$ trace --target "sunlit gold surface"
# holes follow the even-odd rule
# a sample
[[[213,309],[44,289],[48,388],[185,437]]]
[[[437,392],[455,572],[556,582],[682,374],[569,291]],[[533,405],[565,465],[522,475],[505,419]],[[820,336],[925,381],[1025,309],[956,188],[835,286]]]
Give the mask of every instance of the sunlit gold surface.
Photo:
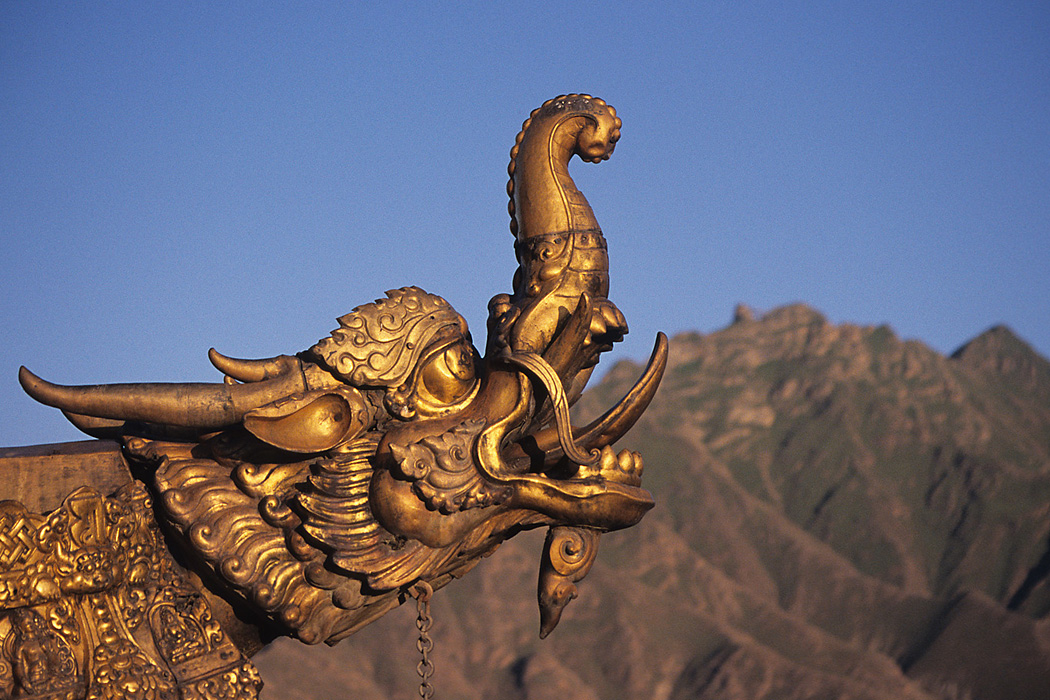
[[[140,482],[130,482],[109,499],[86,487],[69,494],[60,507],[47,515],[32,513],[13,500],[0,503],[0,644],[0,696],[69,699],[217,700],[222,699],[246,700],[256,697],[261,684],[258,674],[215,619],[205,598],[173,561],[159,534],[145,489]]]
[[[654,505],[641,485],[642,457],[609,448],[636,420],[654,396],[666,363],[667,343],[660,333],[648,367],[635,388],[599,420],[579,431],[569,424],[569,405],[578,398],[599,356],[628,331],[623,315],[610,300],[607,244],[589,205],[567,173],[573,155],[597,163],[609,157],[620,135],[621,122],[610,105],[586,95],[566,95],[548,101],[526,120],[511,152],[509,196],[518,267],[511,294],[499,294],[489,303],[488,338],[483,357],[471,344],[465,320],[443,299],[414,287],[399,289],[340,318],[338,328],[304,352],[263,360],[239,360],[210,350],[209,359],[225,375],[223,383],[68,387],[51,384],[23,368],[18,378],[33,398],[62,409],[74,424],[95,437],[119,440],[134,476],[150,487],[163,526],[199,579],[178,573],[178,581],[206,581],[209,597],[198,596],[207,619],[230,619],[223,598],[267,629],[312,643],[338,641],[404,601],[411,587],[422,581],[440,589],[520,529],[551,525],[539,586],[543,636],[551,631],[594,559],[600,533],[634,525]],[[152,697],[165,697],[171,681],[185,693],[187,685],[174,660],[166,677],[158,660],[168,649],[191,644],[181,631],[143,643],[131,625],[118,652],[143,655],[142,673],[156,679]],[[37,638],[72,651],[54,652],[52,664],[72,663],[80,670],[74,697],[84,697],[96,666],[53,621]],[[44,598],[9,596],[8,608],[56,618],[41,605],[86,606],[87,591],[58,582]],[[140,594],[136,582],[106,568],[111,596],[133,595],[159,601],[152,589]],[[11,504],[3,533],[12,542],[14,522],[44,522]],[[119,551],[118,532],[98,530],[90,542]],[[154,576],[167,565],[159,549],[143,575]],[[27,569],[9,568],[3,574],[29,588]],[[79,492],[63,508],[87,498],[104,509],[110,501]],[[88,635],[103,623],[86,613],[78,617]],[[29,689],[28,677],[8,674],[8,688]],[[230,633],[247,654],[253,645]],[[60,544],[71,534],[52,534]]]

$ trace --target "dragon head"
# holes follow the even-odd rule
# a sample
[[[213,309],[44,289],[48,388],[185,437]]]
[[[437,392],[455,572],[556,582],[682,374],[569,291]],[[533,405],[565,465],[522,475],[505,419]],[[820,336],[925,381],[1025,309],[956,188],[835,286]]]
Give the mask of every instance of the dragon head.
[[[549,537],[539,584],[544,635],[552,629],[568,596],[592,562],[599,533],[634,525],[654,504],[641,485],[642,459],[635,453],[610,448],[634,423],[654,397],[666,362],[667,340],[660,334],[645,373],[625,398],[588,426],[573,428],[568,408],[580,395],[600,355],[628,331],[623,316],[608,298],[608,260],[604,238],[585,199],[568,177],[567,164],[574,154],[597,162],[609,156],[619,136],[620,122],[611,106],[583,94],[549,100],[527,120],[510,156],[512,228],[519,265],[511,294],[496,295],[489,304],[488,336],[484,356],[472,345],[466,322],[444,299],[414,287],[401,288],[340,318],[338,328],[306,351],[263,360],[237,360],[210,350],[211,362],[226,375],[223,383],[64,386],[48,383],[22,368],[19,381],[33,398],[63,410],[72,423],[93,436],[119,439],[157,494],[165,521],[187,542],[191,558],[217,576],[226,593],[240,597],[307,642],[339,640],[401,602],[412,585],[421,580],[439,588],[521,529],[546,525],[559,535]]]

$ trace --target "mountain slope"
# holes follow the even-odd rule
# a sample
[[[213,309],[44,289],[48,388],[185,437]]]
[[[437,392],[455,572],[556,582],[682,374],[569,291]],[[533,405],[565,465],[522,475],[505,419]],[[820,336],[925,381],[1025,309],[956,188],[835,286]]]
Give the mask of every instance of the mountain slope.
[[[992,328],[947,358],[916,341],[900,341],[889,328],[832,324],[808,307],[794,304],[756,318],[740,308],[732,325],[711,335],[684,334],[673,339],[665,383],[649,411],[622,443],[646,455],[646,481],[659,505],[635,528],[603,537],[599,559],[556,631],[545,641],[536,640],[535,578],[542,534],[523,534],[434,599],[436,684],[441,697],[657,699],[853,698],[978,699],[1044,697],[1050,684],[1050,364],[1004,327]],[[258,658],[271,698],[294,697],[409,697],[415,684],[414,613],[407,605],[331,650],[281,642]],[[620,398],[641,369],[622,362],[576,406],[581,420]],[[317,690],[301,687],[311,667],[325,680]]]

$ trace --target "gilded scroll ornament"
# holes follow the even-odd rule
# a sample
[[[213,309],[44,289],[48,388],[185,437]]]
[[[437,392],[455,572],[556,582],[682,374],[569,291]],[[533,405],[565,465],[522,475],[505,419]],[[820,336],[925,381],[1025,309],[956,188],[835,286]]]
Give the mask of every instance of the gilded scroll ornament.
[[[244,361],[210,350],[209,358],[225,379],[215,384],[119,384],[71,387],[51,384],[22,367],[19,379],[31,397],[62,410],[77,427],[97,439],[115,441],[111,457],[129,468],[128,482],[113,494],[90,489],[91,475],[51,513],[33,513],[17,501],[0,502],[0,695],[42,697],[255,698],[260,682],[247,657],[274,635],[291,635],[308,644],[337,642],[406,600],[413,590],[440,588],[467,571],[520,529],[551,527],[538,584],[543,636],[550,633],[594,560],[600,534],[635,525],[654,504],[641,485],[642,456],[610,447],[633,425],[655,395],[667,358],[667,339],[659,333],[650,362],[631,392],[586,427],[571,426],[568,409],[579,397],[600,355],[627,333],[626,319],[609,298],[608,247],[594,214],[567,171],[574,155],[595,163],[609,158],[620,136],[621,120],[605,101],[585,95],[565,95],[546,102],[526,120],[511,152],[508,190],[517,262],[512,291],[490,301],[484,354],[473,346],[466,322],[443,298],[409,286],[353,309],[332,333],[301,353]]]

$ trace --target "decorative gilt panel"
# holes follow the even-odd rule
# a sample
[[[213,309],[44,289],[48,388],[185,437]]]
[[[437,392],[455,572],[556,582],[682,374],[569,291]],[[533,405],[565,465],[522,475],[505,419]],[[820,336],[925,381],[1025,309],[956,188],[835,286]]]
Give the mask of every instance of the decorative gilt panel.
[[[109,499],[88,487],[77,489],[51,514],[31,513],[17,501],[0,501],[0,698],[119,700],[246,700],[257,697],[261,682],[255,669],[230,641],[213,616],[207,602],[171,558],[153,516],[150,497],[140,482],[130,482]]]

